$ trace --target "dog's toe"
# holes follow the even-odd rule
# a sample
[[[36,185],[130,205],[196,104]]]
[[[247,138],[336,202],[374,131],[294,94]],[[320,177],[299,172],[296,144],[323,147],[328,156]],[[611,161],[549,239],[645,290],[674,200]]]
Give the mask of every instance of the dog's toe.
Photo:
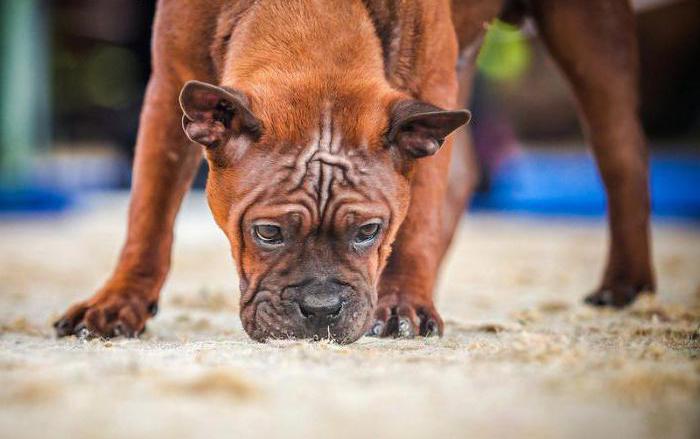
[[[74,305],[69,308],[62,317],[57,320],[53,325],[58,337],[62,337],[74,335],[76,327],[83,319],[84,316],[88,309],[84,302],[82,302]]]
[[[56,333],[58,337],[62,337],[67,336],[72,334],[73,326],[68,318],[62,318],[57,321],[53,325],[55,329]]]
[[[80,340],[88,340],[94,338],[95,336],[94,332],[91,331],[87,326],[85,322],[82,322],[76,326],[73,332],[73,334],[77,336]]]
[[[398,323],[396,332],[396,336],[400,338],[410,338],[414,336],[416,331],[414,330],[413,325],[407,317],[401,317],[398,319]]]
[[[366,334],[368,336],[376,337],[380,337],[382,334],[385,325],[384,322],[380,321],[375,321],[370,327]]]
[[[611,304],[612,299],[612,295],[611,291],[606,289],[607,290],[600,290],[590,294],[584,298],[584,302],[587,304],[598,307],[607,306]]]
[[[427,318],[429,319],[422,320],[422,324],[420,330],[420,335],[428,337],[439,336],[441,331],[438,322],[432,318]]]

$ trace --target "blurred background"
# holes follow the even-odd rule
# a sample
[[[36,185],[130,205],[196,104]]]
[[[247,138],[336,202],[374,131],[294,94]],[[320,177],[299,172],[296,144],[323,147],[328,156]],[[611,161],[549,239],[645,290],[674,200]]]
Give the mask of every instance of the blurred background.
[[[1,0],[0,5],[0,215],[60,213],[81,206],[81,199],[98,191],[128,190],[140,109],[150,67],[149,50],[154,1],[114,0]],[[571,92],[542,46],[531,23],[517,28],[498,22],[491,27],[478,61],[479,73],[470,107],[474,114],[473,130],[483,176],[473,209],[559,215],[603,216],[605,208],[604,193],[593,162],[584,144]],[[642,118],[650,141],[653,207],[655,216],[700,220],[700,3],[696,0],[633,0],[637,15],[642,67]],[[202,189],[207,173],[204,165],[194,186]]]

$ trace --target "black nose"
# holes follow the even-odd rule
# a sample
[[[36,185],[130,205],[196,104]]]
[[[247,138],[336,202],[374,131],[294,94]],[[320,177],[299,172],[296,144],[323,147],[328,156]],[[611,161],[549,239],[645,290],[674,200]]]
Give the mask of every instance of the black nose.
[[[342,307],[342,303],[340,298],[338,295],[330,293],[318,293],[316,294],[306,294],[299,303],[302,314],[306,317],[326,318],[335,316],[339,314]]]

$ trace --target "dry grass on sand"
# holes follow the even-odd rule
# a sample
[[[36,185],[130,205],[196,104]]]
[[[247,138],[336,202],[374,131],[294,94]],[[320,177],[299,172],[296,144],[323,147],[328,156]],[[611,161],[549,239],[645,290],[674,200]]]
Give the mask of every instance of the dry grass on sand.
[[[224,437],[523,437],[699,437],[700,417],[700,229],[677,224],[656,224],[654,248],[660,287],[658,299],[647,297],[625,311],[596,310],[583,306],[579,299],[599,279],[605,242],[604,224],[598,221],[523,219],[476,215],[465,218],[441,281],[438,304],[447,322],[443,339],[383,340],[364,338],[352,345],[284,341],[256,344],[245,336],[238,321],[233,270],[224,237],[214,227],[201,196],[191,196],[179,223],[173,274],[165,288],[160,313],[141,340],[81,341],[72,338],[56,340],[48,323],[70,303],[89,294],[111,269],[124,230],[125,201],[122,197],[97,199],[93,209],[54,219],[0,222],[0,438]]]

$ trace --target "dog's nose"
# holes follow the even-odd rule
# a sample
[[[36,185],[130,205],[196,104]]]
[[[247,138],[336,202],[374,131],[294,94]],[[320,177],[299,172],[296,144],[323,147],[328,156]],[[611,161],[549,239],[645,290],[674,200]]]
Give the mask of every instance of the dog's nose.
[[[335,294],[320,293],[322,294],[306,294],[299,303],[302,314],[306,317],[326,318],[335,316],[339,314],[342,307],[342,303],[340,297]]]

